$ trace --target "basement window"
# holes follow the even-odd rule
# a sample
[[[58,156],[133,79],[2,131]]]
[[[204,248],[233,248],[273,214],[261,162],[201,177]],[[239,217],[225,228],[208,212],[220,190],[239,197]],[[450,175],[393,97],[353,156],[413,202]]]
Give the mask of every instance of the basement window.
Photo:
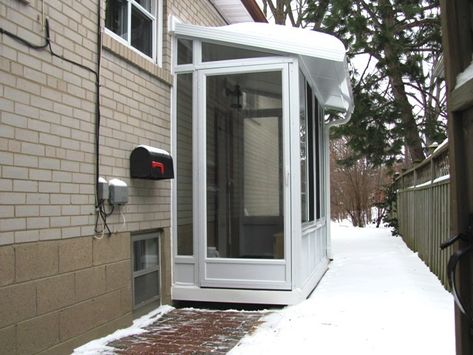
[[[133,290],[134,308],[136,308],[159,299],[160,293],[160,283],[159,232],[152,232],[150,233],[140,234],[132,236],[133,250]]]

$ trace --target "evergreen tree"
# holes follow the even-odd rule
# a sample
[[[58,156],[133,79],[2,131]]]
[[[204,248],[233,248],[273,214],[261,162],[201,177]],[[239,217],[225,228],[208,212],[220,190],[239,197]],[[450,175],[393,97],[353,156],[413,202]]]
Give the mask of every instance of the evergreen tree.
[[[334,129],[334,137],[346,136],[354,154],[353,159],[365,156],[374,164],[393,163],[396,156],[400,155],[404,147],[408,158],[412,161],[424,160],[426,148],[432,143],[444,141],[445,135],[446,101],[443,81],[438,81],[433,74],[433,69],[438,62],[441,55],[441,44],[439,10],[439,0],[262,0],[263,11],[278,24],[290,23],[297,27],[306,27],[334,34],[343,41],[348,49],[349,60],[363,54],[369,58],[367,68],[361,73],[353,69],[352,75],[355,104],[355,111],[349,124]]]
[[[332,0],[321,23],[322,30],[333,33],[345,43],[350,58],[363,53],[376,65],[361,73],[353,71],[354,84],[355,110],[350,123],[335,130],[335,136],[348,136],[350,147],[361,156],[367,156],[373,164],[385,162],[391,163],[405,146],[413,162],[425,159],[424,148],[434,141],[442,141],[445,137],[445,128],[439,117],[445,114],[445,102],[439,82],[433,76],[433,71],[425,68],[435,65],[441,53],[440,21],[438,0],[380,0],[376,2],[365,0]],[[320,21],[319,1],[310,1],[305,16],[306,22],[314,22],[314,30]]]

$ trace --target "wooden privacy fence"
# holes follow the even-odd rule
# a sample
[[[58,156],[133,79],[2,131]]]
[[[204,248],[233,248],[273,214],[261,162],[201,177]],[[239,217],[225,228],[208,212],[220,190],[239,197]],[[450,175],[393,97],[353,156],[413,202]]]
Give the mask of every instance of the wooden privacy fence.
[[[448,151],[448,144],[435,151],[433,155],[400,176],[396,179],[397,197],[397,215],[399,226],[399,233],[410,249],[418,253],[419,257],[425,262],[432,272],[438,276],[444,286],[448,288],[446,270],[449,252],[440,250],[440,244],[449,238],[450,232],[450,185]]]

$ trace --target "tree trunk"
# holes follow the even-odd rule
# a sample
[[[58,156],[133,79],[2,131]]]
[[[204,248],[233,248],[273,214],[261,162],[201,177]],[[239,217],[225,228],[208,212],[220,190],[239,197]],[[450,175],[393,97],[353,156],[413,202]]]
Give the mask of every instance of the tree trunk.
[[[285,5],[287,0],[276,0],[276,4],[273,3],[273,0],[263,0],[263,8],[266,12],[268,7],[274,17],[275,23],[281,25],[285,25],[286,18]]]
[[[402,73],[399,60],[399,53],[395,50],[394,45],[395,38],[393,32],[395,15],[389,1],[385,0],[380,0],[380,7],[387,37],[383,46],[385,55],[386,65],[388,69],[389,76],[393,90],[393,94],[396,102],[401,112],[401,118],[404,128],[404,138],[410,155],[413,162],[425,160],[425,155],[422,147],[422,143],[417,125],[412,111],[412,107],[408,99],[402,77]]]

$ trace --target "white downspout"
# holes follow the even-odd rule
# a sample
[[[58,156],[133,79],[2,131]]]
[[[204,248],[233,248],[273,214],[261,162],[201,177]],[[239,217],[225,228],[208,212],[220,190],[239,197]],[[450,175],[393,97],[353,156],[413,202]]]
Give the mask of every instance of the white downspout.
[[[329,260],[333,260],[332,242],[331,231],[331,225],[330,190],[330,151],[329,147],[330,135],[330,128],[342,125],[349,121],[353,112],[354,108],[353,104],[351,104],[348,109],[346,113],[344,118],[334,121],[325,124],[324,131],[326,146],[325,153],[325,168],[326,190],[326,195],[327,197],[325,203],[327,231],[327,256]]]

